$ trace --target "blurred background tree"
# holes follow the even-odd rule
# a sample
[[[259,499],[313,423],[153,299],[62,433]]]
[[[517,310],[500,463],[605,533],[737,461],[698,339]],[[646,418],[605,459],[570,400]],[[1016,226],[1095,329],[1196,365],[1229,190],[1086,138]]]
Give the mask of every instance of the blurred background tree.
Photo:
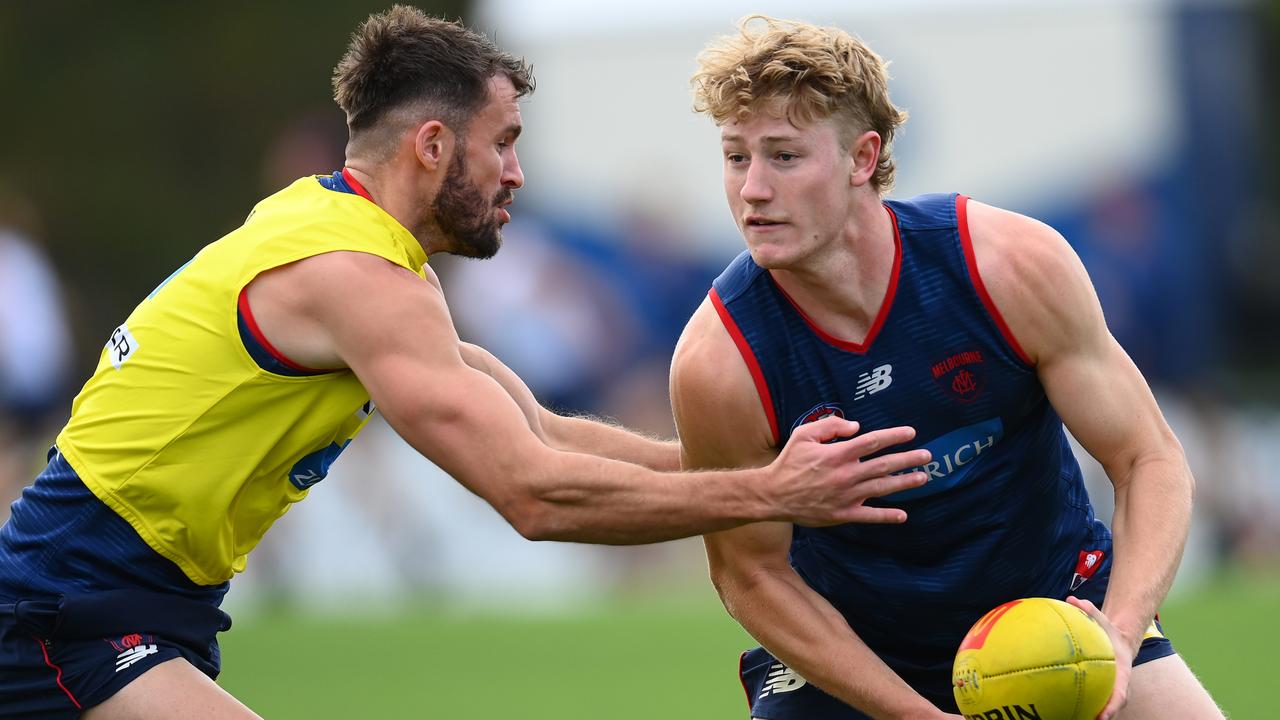
[[[330,75],[353,29],[368,15],[391,5],[387,1],[313,2],[306,1],[190,3],[144,0],[108,4],[91,0],[0,1],[0,80],[5,106],[0,115],[0,176],[21,184],[41,212],[44,239],[76,302],[82,348],[98,346],[141,297],[204,245],[238,226],[255,202],[276,189],[263,186],[263,159],[273,141],[301,115],[311,114],[342,134],[345,119],[331,99]],[[435,0],[423,8],[446,17],[461,17],[468,4],[462,0]],[[80,353],[80,368],[86,373],[97,360],[93,353]]]

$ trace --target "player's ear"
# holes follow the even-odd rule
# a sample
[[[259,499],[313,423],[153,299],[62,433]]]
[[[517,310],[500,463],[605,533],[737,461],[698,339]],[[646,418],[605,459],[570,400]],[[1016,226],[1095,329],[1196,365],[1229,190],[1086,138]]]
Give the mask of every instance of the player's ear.
[[[438,120],[431,120],[419,126],[413,138],[415,156],[418,162],[429,171],[434,171],[440,169],[451,154],[454,141],[453,133],[445,124]]]
[[[854,138],[849,147],[849,151],[852,161],[851,165],[850,184],[854,186],[858,186],[868,183],[874,175],[878,166],[881,144],[881,137],[876,131],[867,131]]]

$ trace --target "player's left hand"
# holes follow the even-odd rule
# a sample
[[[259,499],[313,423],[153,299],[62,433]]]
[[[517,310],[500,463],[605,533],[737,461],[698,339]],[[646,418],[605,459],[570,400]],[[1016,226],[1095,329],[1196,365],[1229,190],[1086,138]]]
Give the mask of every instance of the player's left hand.
[[[1068,596],[1065,601],[1083,611],[1102,626],[1111,641],[1115,654],[1115,668],[1116,672],[1114,687],[1110,698],[1097,717],[1097,720],[1112,720],[1126,703],[1133,662],[1136,654],[1136,649],[1127,637],[1111,623],[1104,613],[1089,600]]]

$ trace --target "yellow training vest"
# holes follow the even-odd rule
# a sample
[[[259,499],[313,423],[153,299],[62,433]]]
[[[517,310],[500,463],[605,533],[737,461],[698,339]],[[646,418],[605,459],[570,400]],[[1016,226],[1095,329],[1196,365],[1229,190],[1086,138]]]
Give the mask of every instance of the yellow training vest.
[[[260,202],[242,227],[206,247],[144,300],[111,336],[94,374],[73,402],[71,418],[57,439],[59,449],[93,493],[127,521],[154,550],[177,564],[194,583],[219,584],[244,569],[246,557],[274,521],[301,498],[369,418],[369,395],[349,369],[300,378],[279,375],[260,368],[242,344],[237,317],[237,299],[242,288],[262,271],[330,251],[361,251],[382,257],[421,275],[427,256],[415,238],[393,218],[364,197],[324,188],[315,177],[306,177]]]

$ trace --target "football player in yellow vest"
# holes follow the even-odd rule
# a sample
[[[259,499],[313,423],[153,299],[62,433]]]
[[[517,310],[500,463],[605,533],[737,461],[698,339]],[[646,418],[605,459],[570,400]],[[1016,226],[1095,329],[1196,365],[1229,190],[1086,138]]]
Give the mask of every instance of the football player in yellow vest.
[[[124,719],[257,717],[213,682],[220,667],[216,635],[231,623],[218,607],[232,577],[272,523],[317,482],[376,407],[410,444],[490,504],[527,538],[603,543],[651,543],[769,519],[815,525],[849,522],[901,522],[902,511],[863,505],[865,499],[920,485],[924,474],[905,471],[929,460],[922,449],[864,457],[912,438],[910,427],[857,435],[857,424],[833,417],[800,430],[778,460],[764,469],[680,474],[678,448],[590,420],[558,416],[541,408],[520,379],[486,351],[459,340],[428,257],[439,251],[484,259],[497,251],[514,191],[524,184],[514,147],[522,125],[517,101],[534,87],[527,65],[466,28],[399,5],[360,27],[334,75],[335,94],[351,129],[346,167],[330,176],[305,177],[257,204],[242,227],[208,246],[154,290],[112,334],[51,453],[48,467],[15,505],[13,518],[0,532],[0,717]]]

